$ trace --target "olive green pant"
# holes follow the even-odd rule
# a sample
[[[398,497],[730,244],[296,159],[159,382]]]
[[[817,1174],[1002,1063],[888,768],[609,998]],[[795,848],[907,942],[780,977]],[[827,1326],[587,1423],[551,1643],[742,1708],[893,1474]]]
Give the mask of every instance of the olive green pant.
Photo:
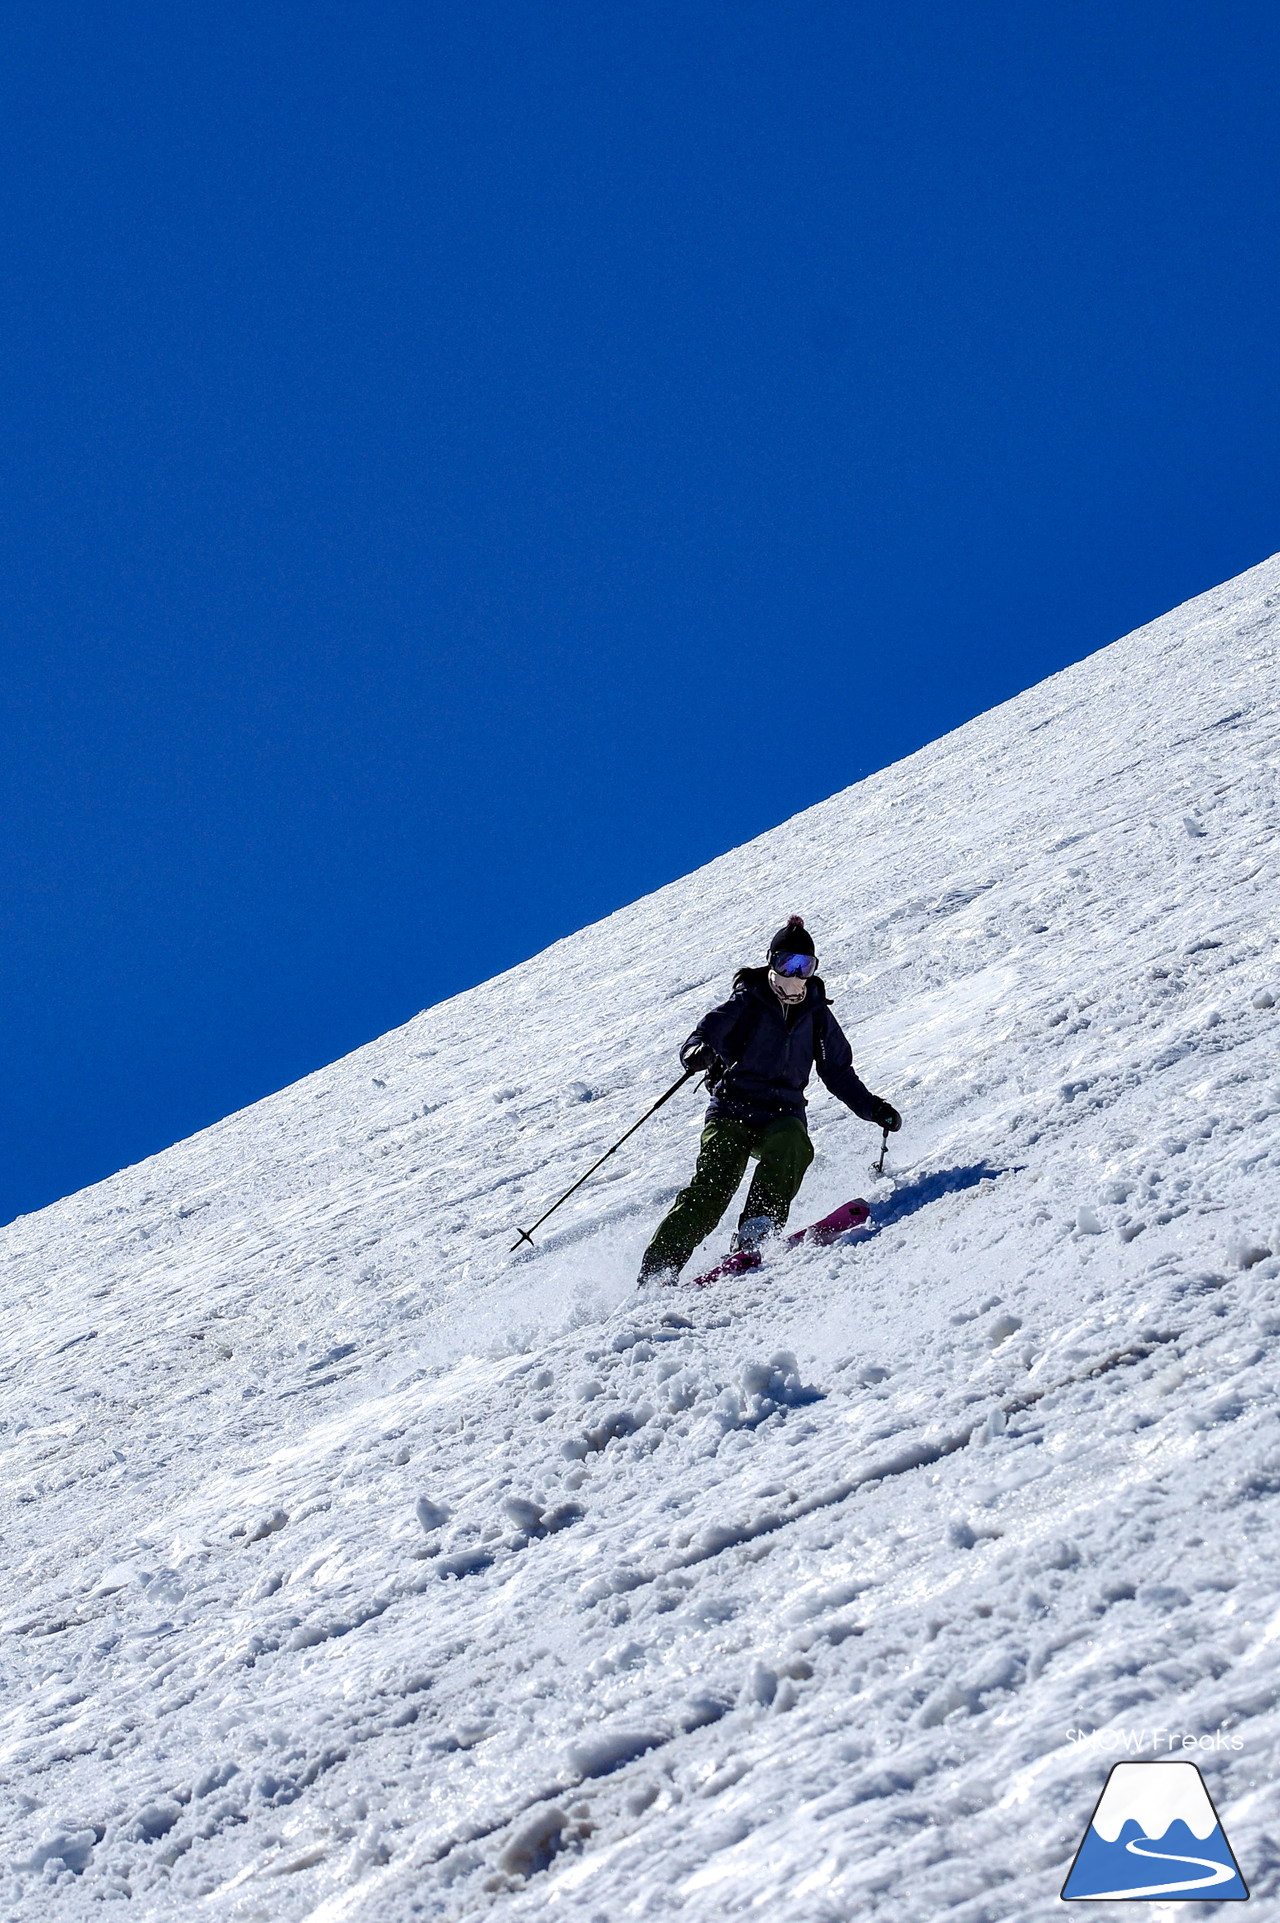
[[[802,1121],[787,1116],[759,1127],[717,1115],[704,1126],[696,1168],[691,1182],[680,1192],[641,1260],[641,1279],[660,1272],[680,1271],[696,1247],[718,1224],[734,1195],[751,1158],[758,1162],[738,1225],[767,1216],[779,1229],[786,1223],[791,1203],[813,1158],[814,1150]]]

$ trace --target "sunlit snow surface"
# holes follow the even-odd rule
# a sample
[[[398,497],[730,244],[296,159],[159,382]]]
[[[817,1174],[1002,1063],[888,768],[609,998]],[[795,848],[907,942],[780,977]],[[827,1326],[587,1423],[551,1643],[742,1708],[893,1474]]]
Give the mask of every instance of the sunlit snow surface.
[[[1223,1732],[1241,1745],[1194,1752],[1261,1913],[1280,1895],[1280,1363],[1279,557],[613,918],[194,1139],[6,1230],[0,1918],[189,1916],[395,1923],[414,1917],[893,1919],[893,1923],[1028,1923],[1062,1914],[1057,1894],[1117,1749],[1070,1740],[1073,1731]],[[867,1173],[879,1137],[818,1089],[811,1113],[818,1153],[797,1220],[864,1192],[883,1226],[862,1246],[799,1250],[708,1292],[634,1293],[638,1254],[694,1157],[702,1102],[685,1090],[548,1227],[533,1258],[508,1255],[515,1227],[530,1220],[671,1081],[678,1042],[790,911],[806,915],[863,1078],[905,1111],[886,1183]]]

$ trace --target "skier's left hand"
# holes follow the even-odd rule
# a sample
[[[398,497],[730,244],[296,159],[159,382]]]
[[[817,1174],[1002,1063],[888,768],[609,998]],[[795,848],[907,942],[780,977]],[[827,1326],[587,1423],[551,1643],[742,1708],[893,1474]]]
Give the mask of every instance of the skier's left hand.
[[[888,1102],[882,1098],[877,1098],[875,1114],[870,1118],[877,1125],[891,1133],[898,1132],[902,1126],[902,1118],[898,1111]]]

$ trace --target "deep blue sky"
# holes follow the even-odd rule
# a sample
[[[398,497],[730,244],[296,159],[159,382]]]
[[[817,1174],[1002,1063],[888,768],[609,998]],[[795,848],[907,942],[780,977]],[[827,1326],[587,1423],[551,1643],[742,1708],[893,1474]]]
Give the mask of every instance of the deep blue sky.
[[[1062,7],[955,0],[391,3],[26,3],[0,23],[0,528],[2,1221],[174,1141],[751,836],[1279,548],[1280,14],[1260,3],[1094,0]]]

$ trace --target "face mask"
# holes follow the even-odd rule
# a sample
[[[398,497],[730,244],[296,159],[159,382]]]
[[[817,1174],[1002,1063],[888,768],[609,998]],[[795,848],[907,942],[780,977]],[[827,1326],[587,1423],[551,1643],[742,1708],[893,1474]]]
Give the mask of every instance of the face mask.
[[[803,979],[783,977],[771,968],[768,977],[771,988],[780,999],[788,1003],[797,1003],[803,1000],[807,992],[807,984]]]

